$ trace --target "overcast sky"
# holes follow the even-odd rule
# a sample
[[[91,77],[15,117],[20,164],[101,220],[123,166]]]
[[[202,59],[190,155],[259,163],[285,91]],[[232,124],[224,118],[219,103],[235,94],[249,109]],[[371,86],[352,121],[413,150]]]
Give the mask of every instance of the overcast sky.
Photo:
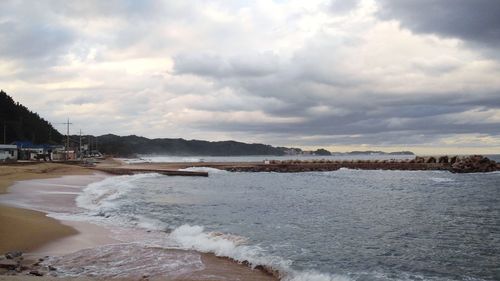
[[[68,116],[74,124],[71,128],[73,134],[80,129],[87,134],[134,134],[149,137],[177,137],[216,140],[231,139],[307,148],[325,147],[335,152],[355,149],[412,150],[422,153],[446,152],[481,153],[500,153],[500,0],[350,0],[172,1],[17,1],[1,0],[0,5],[0,88],[52,123],[64,122]],[[60,131],[64,131],[64,125],[55,125]]]

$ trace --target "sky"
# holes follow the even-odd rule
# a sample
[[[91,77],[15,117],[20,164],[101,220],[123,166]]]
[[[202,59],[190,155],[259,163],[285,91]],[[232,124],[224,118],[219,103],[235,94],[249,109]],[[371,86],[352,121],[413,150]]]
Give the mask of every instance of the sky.
[[[133,134],[153,138],[176,138],[257,142],[310,149],[321,147],[334,151],[367,150],[412,150],[418,153],[500,153],[500,0],[312,0],[160,1],[108,0],[83,1],[49,0],[31,1],[1,0],[0,5],[0,87],[16,100],[38,113],[63,133],[66,127],[58,124],[71,118],[71,133],[129,135]]]

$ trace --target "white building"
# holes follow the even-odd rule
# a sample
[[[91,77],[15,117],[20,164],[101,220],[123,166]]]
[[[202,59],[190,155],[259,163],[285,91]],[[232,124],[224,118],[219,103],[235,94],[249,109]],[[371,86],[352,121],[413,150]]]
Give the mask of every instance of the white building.
[[[15,145],[0,145],[0,162],[17,161],[18,157],[18,153],[17,146]]]

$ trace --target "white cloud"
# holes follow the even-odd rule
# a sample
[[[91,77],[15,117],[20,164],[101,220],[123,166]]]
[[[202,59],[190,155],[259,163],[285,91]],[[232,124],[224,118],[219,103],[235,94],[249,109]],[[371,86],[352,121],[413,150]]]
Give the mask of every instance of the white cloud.
[[[216,139],[226,138],[268,142],[278,145],[317,145],[331,146],[355,143],[359,145],[418,145],[417,136],[423,136],[421,143],[447,146],[455,136],[481,135],[473,140],[486,147],[496,146],[500,125],[498,114],[500,85],[500,65],[498,60],[470,47],[459,38],[444,38],[434,34],[416,34],[402,27],[398,20],[380,20],[377,2],[373,0],[353,1],[254,1],[250,2],[204,1],[96,1],[74,2],[48,1],[5,1],[0,4],[0,35],[6,40],[0,40],[0,81],[4,90],[51,122],[59,122],[69,116],[75,123],[74,128],[93,133],[137,134],[152,137],[176,137]],[[36,11],[26,8],[33,5]]]

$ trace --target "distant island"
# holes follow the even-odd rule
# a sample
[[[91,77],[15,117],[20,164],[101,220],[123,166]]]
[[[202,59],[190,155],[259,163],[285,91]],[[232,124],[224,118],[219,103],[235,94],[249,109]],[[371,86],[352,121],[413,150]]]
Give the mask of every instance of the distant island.
[[[369,150],[367,151],[354,151],[345,153],[343,154],[356,155],[415,155],[413,152],[409,151],[402,151],[392,152],[374,151]]]
[[[415,155],[409,151],[393,152],[371,151],[354,151],[345,153],[331,152],[323,148],[311,151],[303,150],[299,148],[277,147],[259,143],[245,143],[231,140],[223,141],[188,140],[180,138],[159,138],[151,139],[135,135],[125,136],[120,136],[112,134],[98,136],[88,135],[83,136],[83,145],[90,144],[86,149],[97,150],[101,153],[118,157],[133,157],[137,155],[155,154],[160,155],[183,156],[240,156],[263,155],[282,156],[286,155],[309,156],[352,155]],[[60,133],[47,121],[18,102],[14,101],[6,92],[0,90],[0,125],[5,133],[1,141],[8,144],[16,142],[29,142],[35,145],[64,145],[66,138]],[[80,135],[70,135],[70,150],[80,151]]]

